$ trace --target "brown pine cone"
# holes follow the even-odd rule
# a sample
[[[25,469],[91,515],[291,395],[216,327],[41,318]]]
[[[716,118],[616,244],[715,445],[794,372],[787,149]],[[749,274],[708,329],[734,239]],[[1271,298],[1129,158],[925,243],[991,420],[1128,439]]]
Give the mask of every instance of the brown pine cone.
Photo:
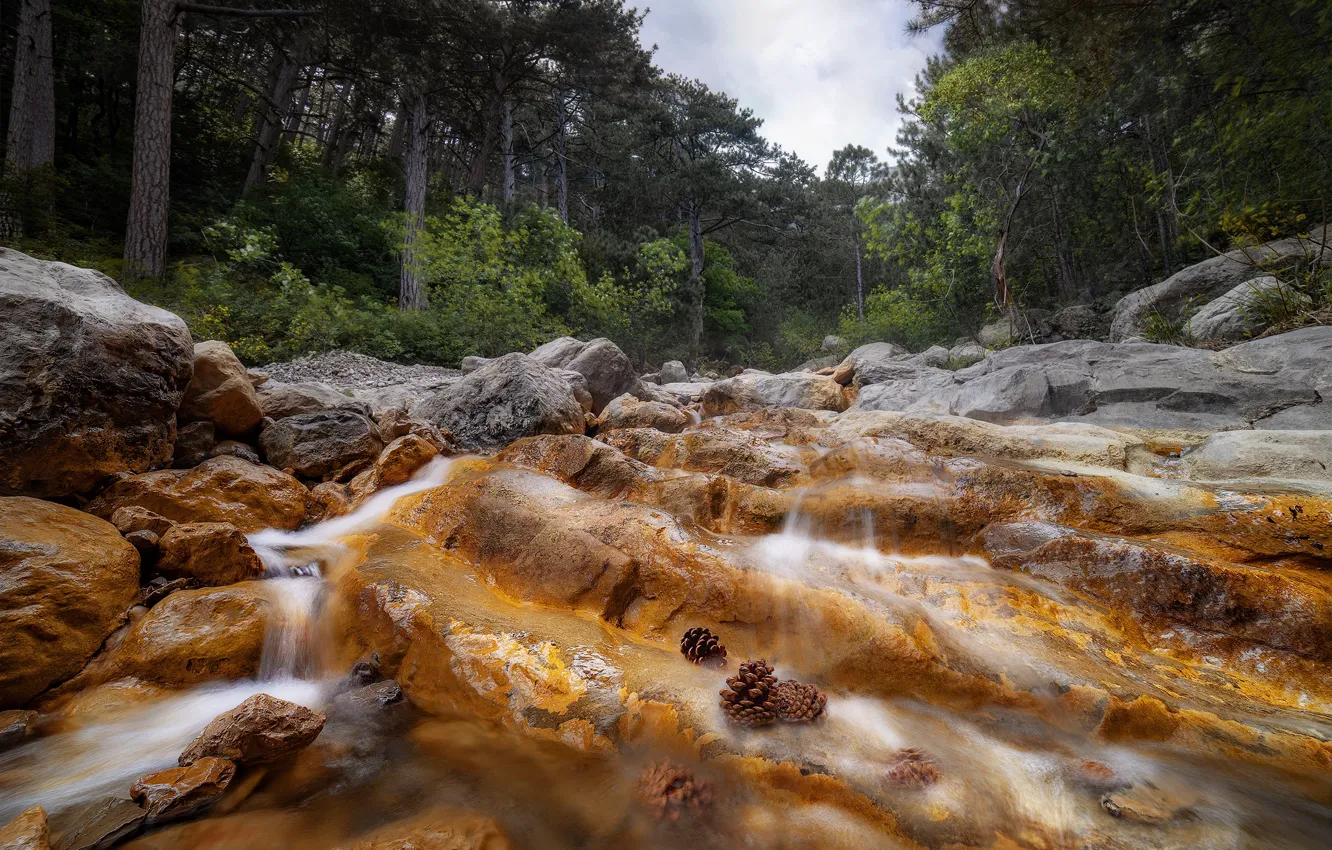
[[[682,812],[687,809],[696,815],[711,807],[716,795],[711,783],[697,776],[687,767],[667,761],[648,765],[640,775],[635,785],[634,794],[638,800],[653,810],[658,818],[678,821]]]
[[[895,763],[888,773],[889,779],[895,783],[910,788],[921,789],[934,784],[940,779],[941,774],[930,756],[918,748],[906,748],[895,753]]]
[[[688,660],[696,664],[707,662],[711,664],[725,664],[726,649],[720,642],[719,638],[704,627],[695,627],[686,631],[681,639],[680,650]]]
[[[773,668],[763,660],[751,661],[741,663],[738,674],[727,679],[727,688],[720,691],[720,706],[725,710],[730,721],[740,725],[753,727],[771,724],[776,718],[776,713],[770,699],[770,693],[777,680],[772,674]]]
[[[793,722],[811,722],[824,716],[827,699],[826,695],[816,686],[790,680],[781,682],[772,689],[771,698],[774,710],[781,719]]]

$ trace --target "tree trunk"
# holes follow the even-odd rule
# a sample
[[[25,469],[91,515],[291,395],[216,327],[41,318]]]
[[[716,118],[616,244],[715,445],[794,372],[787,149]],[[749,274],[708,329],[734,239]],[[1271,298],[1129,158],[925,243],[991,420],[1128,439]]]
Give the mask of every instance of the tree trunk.
[[[21,0],[17,36],[15,44],[14,76],[11,97],[6,156],[12,171],[19,174],[53,163],[56,127],[53,61],[52,18],[50,0]]]
[[[427,183],[429,119],[424,97],[417,97],[411,102],[406,142],[405,168],[406,174],[405,208],[406,222],[401,260],[399,305],[402,310],[417,311],[425,309],[429,304],[424,285],[424,271],[418,249],[420,236],[424,223],[424,211]]]
[[[556,168],[556,207],[561,220],[568,224],[569,216],[569,196],[567,154],[567,115],[566,98],[564,92],[560,90],[557,94],[557,130],[555,138]]]
[[[126,275],[159,278],[165,274],[167,240],[171,150],[172,101],[177,33],[175,0],[142,0],[130,200],[126,232],[124,260]]]
[[[289,110],[289,114],[286,118],[283,137],[286,144],[293,145],[298,141],[300,131],[304,122],[304,117],[309,105],[309,99],[313,83],[309,81],[300,89],[300,93],[293,108]]]
[[[485,188],[487,180],[491,158],[500,136],[503,117],[503,96],[501,82],[496,81],[496,93],[487,106],[483,115],[483,131],[477,154],[472,167],[468,188],[470,194],[479,196]]]
[[[864,322],[864,300],[863,267],[861,246],[858,234],[854,238],[854,246],[856,267],[857,297],[858,314],[860,321]]]
[[[263,184],[276,154],[286,119],[291,108],[292,96],[298,75],[303,65],[307,39],[304,33],[298,33],[285,50],[279,50],[270,72],[269,98],[262,104],[255,128],[256,139],[251,163],[242,192],[242,197],[248,197],[254,189]]]
[[[688,310],[687,314],[689,347],[688,351],[691,371],[698,368],[701,354],[701,339],[703,328],[703,321],[705,288],[703,279],[704,263],[704,243],[701,225],[701,211],[697,200],[690,200],[689,205],[690,253],[691,264],[688,294]]]
[[[512,204],[516,195],[516,185],[514,143],[513,108],[512,101],[506,97],[503,106],[503,112],[501,130],[501,139],[503,155],[503,201],[506,206]]]

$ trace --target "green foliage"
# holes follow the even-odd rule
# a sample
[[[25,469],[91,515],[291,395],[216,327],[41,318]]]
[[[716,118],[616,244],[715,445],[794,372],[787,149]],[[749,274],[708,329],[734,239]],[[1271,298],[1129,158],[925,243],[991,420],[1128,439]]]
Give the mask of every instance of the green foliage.
[[[837,333],[852,347],[874,341],[889,341],[914,349],[922,349],[943,338],[942,334],[943,322],[939,314],[927,304],[911,297],[906,291],[899,289],[878,289],[866,297],[864,321],[860,320],[849,304],[842,317]]]

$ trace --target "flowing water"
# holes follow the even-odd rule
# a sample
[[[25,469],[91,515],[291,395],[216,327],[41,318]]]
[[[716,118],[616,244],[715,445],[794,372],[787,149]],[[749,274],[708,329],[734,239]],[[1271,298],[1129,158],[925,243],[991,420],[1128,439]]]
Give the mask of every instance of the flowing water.
[[[1173,848],[1321,850],[1332,845],[1331,716],[1323,696],[1309,696],[1300,708],[1266,703],[1228,682],[1224,664],[1198,664],[1146,638],[1110,606],[1026,572],[1002,570],[940,538],[936,554],[901,550],[901,516],[885,519],[870,506],[851,507],[833,523],[806,508],[836,488],[941,504],[947,484],[935,476],[891,484],[849,475],[796,488],[773,534],[709,532],[646,509],[627,520],[606,503],[540,473],[483,460],[435,461],[408,483],[373,495],[353,513],[294,532],[266,531],[250,536],[265,564],[272,615],[257,678],[158,694],[0,754],[0,820],[34,803],[57,813],[106,794],[121,794],[138,775],[168,766],[210,719],[258,691],[330,711],[330,723],[306,760],[270,775],[229,813],[147,834],[132,845],[145,848],[317,847],[534,848],[690,847]],[[681,661],[673,633],[695,624],[713,626],[731,647],[730,662],[765,655],[781,677],[820,682],[828,694],[828,715],[817,724],[741,729],[728,724],[716,701],[723,673]],[[713,821],[657,824],[634,800],[634,782],[645,765],[663,758],[688,763],[723,791],[724,809]],[[1221,718],[1198,727],[1201,743],[1144,732],[1117,736],[1096,733],[1106,696],[1162,695]],[[412,703],[390,721],[338,713],[334,698],[349,660],[375,646],[395,666]],[[624,605],[586,603],[589,587],[560,588],[582,545],[636,553],[639,582],[665,581]],[[939,771],[933,783],[904,786],[893,773],[908,748],[924,751]],[[683,591],[663,564],[676,550],[726,567],[705,580],[686,570]],[[660,537],[644,556],[619,537],[633,520]],[[356,843],[403,822],[418,843]],[[657,615],[654,598],[705,598]],[[675,614],[716,604],[730,618]],[[560,526],[542,517],[579,516],[582,526]],[[665,619],[672,633],[657,635],[653,617]]]

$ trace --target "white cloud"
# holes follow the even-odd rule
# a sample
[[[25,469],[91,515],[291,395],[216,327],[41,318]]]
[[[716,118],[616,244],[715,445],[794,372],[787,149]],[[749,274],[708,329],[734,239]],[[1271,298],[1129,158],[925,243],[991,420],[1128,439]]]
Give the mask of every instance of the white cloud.
[[[834,150],[853,143],[870,147],[884,159],[900,122],[896,109],[896,94],[911,93],[915,74],[922,69],[928,56],[939,51],[939,33],[912,37],[904,31],[915,7],[906,0],[655,0],[642,28],[643,44],[657,44],[656,64],[667,71],[700,79],[714,89],[724,91],[764,119],[764,135],[822,170]]]

